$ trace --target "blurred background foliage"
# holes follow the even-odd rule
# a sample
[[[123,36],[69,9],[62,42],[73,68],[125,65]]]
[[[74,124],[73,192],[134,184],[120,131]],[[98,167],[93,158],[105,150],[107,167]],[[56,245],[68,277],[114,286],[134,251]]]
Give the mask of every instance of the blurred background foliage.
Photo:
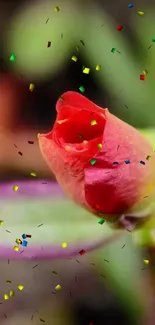
[[[144,131],[151,140],[154,136],[155,118],[155,43],[151,41],[155,36],[155,8],[154,1],[136,1],[132,9],[128,9],[128,1],[90,1],[48,1],[27,1],[1,2],[2,14],[0,24],[3,30],[0,41],[1,59],[1,71],[6,72],[11,71],[24,86],[27,92],[26,100],[22,104],[20,115],[20,120],[26,124],[32,124],[38,130],[51,128],[55,118],[55,101],[64,91],[71,90],[79,91],[80,85],[85,88],[85,95],[102,107],[108,107],[112,113],[136,127],[150,129]],[[137,321],[141,324],[141,319],[143,315],[145,302],[140,288],[144,286],[146,274],[142,273],[144,253],[137,250],[134,246],[130,236],[126,235],[114,245],[99,250],[90,254],[90,259],[97,264],[98,274],[103,273],[116,296],[115,305],[118,300],[127,312],[132,325]],[[94,310],[103,310],[104,301],[99,308],[94,301],[90,302],[85,300],[86,310],[90,312],[92,303]],[[82,66],[90,67],[90,74],[86,75],[82,73]],[[35,89],[33,93],[28,92],[30,82],[35,84]],[[147,69],[148,73],[144,81],[140,80],[140,75]],[[8,60],[13,53],[16,57],[15,61]],[[70,60],[74,54],[78,58],[77,62]],[[118,25],[123,25],[122,32],[117,31]],[[96,71],[96,65],[101,65],[101,71]],[[144,11],[144,15],[138,15],[138,10]],[[51,41],[51,47],[47,48],[47,41]],[[98,290],[95,294],[97,300],[100,294]],[[57,12],[53,9],[57,6],[61,9]],[[115,53],[111,52],[111,48],[116,48]],[[18,178],[24,176],[17,172]],[[128,324],[123,319],[122,325]],[[8,177],[15,178],[10,173]],[[69,211],[74,214],[74,208]],[[107,264],[104,259],[111,261]],[[55,217],[59,218],[55,210]],[[102,285],[106,287],[105,280]]]

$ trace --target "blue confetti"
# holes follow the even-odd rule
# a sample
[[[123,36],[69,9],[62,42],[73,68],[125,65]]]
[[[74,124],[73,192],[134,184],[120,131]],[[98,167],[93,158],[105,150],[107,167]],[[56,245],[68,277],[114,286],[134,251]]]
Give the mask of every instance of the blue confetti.
[[[22,243],[22,246],[27,247],[28,242],[24,240]]]
[[[127,164],[130,164],[130,160],[125,160],[126,165]]]
[[[118,165],[118,162],[113,162],[114,165]]]
[[[26,234],[23,234],[22,237],[24,239],[26,239],[27,235],[26,237]]]
[[[141,164],[145,165],[145,162],[144,161],[140,161]]]
[[[128,4],[128,8],[133,8],[133,4]]]

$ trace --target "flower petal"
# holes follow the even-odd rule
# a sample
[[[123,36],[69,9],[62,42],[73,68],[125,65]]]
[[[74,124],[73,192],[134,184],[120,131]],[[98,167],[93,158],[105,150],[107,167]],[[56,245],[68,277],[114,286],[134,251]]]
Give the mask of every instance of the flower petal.
[[[58,113],[64,105],[66,105],[80,108],[84,108],[88,110],[92,110],[93,112],[94,108],[96,111],[96,107],[97,107],[102,110],[103,110],[91,101],[82,95],[76,92],[72,91],[68,91],[64,93],[63,93],[59,99],[58,100],[56,104],[56,109]]]

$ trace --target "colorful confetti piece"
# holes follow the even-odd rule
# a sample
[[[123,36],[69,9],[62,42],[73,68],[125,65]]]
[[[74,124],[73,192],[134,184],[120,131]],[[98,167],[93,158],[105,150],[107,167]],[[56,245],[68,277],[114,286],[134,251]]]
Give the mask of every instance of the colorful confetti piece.
[[[2,226],[4,222],[3,220],[0,220],[0,226]]]
[[[82,72],[86,74],[89,74],[90,70],[90,68],[85,67]]]
[[[122,31],[123,27],[122,25],[119,25],[117,28],[118,31]]]
[[[128,4],[128,8],[133,8],[134,5],[132,4]]]
[[[145,80],[145,75],[141,74],[140,76],[140,80]]]
[[[144,264],[148,265],[149,264],[149,260],[143,260]]]
[[[66,242],[62,242],[62,248],[67,248],[67,246],[68,246]]]
[[[96,163],[96,159],[91,159],[90,162],[91,165],[94,165]]]
[[[58,290],[62,289],[61,288],[61,285],[59,284],[57,285],[56,285],[55,289]]]
[[[143,16],[144,14],[144,12],[142,11],[138,11],[138,15]]]
[[[49,41],[48,40],[47,47],[48,49],[51,45],[51,42]]]
[[[57,12],[61,11],[59,10],[61,9],[57,6],[53,9]]]
[[[112,48],[111,51],[113,54],[116,50],[116,48]]]
[[[19,247],[18,246],[14,246],[13,250],[15,251],[19,251]]]
[[[17,192],[19,187],[16,185],[13,186],[13,191],[16,192]]]
[[[83,94],[85,92],[85,88],[82,86],[80,86],[79,89]]]
[[[29,87],[29,91],[33,92],[32,91],[34,90],[35,86],[33,83],[30,83]]]
[[[127,164],[130,164],[130,160],[125,160],[126,165]]]
[[[16,57],[13,53],[10,57],[10,61],[15,61]]]
[[[98,124],[97,123],[97,121],[95,120],[93,120],[90,122],[91,126]]]
[[[86,251],[82,249],[79,253],[81,256],[85,254],[86,252]]]
[[[31,172],[30,174],[31,176],[36,177],[36,173],[35,172]]]
[[[71,60],[72,59],[74,62],[78,62],[76,61],[78,60],[76,56],[72,56]]]
[[[15,294],[13,290],[10,290],[9,292],[9,296],[12,297],[15,295]]]
[[[98,223],[102,225],[105,221],[102,217]]]
[[[20,284],[16,287],[21,291],[24,289],[24,285]]]
[[[9,300],[9,295],[8,294],[4,294],[4,300]]]
[[[97,145],[98,149],[102,149],[102,144],[100,143],[98,144]]]
[[[96,67],[96,71],[100,71],[101,69],[101,65],[97,65]]]

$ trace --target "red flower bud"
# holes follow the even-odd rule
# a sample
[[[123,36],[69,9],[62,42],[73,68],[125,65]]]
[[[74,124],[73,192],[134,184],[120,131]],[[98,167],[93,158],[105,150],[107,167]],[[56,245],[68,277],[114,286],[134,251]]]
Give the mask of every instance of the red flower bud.
[[[113,219],[109,216],[123,214],[129,211],[140,202],[147,195],[152,183],[153,159],[145,159],[149,156],[152,156],[152,147],[139,131],[129,125],[110,113],[108,109],[104,109],[98,106],[83,96],[75,92],[69,91],[61,96],[56,105],[57,114],[57,118],[51,132],[39,136],[39,143],[42,154],[47,163],[55,175],[57,180],[64,190],[74,201],[95,213],[98,212],[108,216],[108,220]]]

